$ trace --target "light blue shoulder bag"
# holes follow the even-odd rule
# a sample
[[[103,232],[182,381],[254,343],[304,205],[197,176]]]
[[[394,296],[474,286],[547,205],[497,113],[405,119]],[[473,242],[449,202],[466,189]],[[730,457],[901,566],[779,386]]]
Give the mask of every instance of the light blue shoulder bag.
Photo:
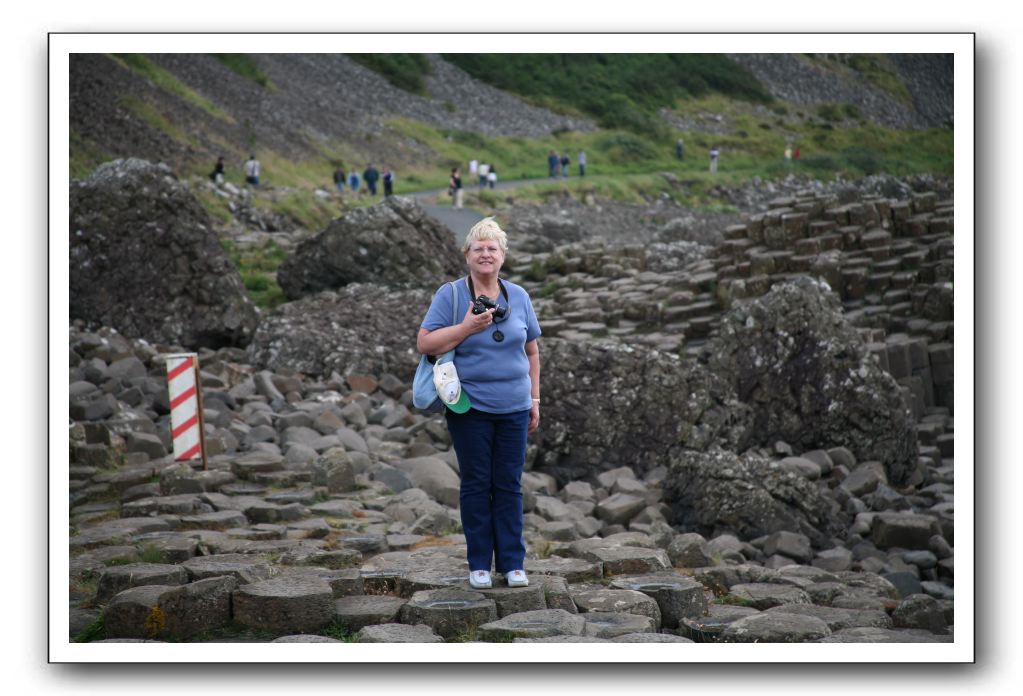
[[[426,355],[422,355],[414,377],[413,386],[413,404],[415,408],[430,413],[442,412],[444,408],[443,403],[438,396],[433,379],[433,364]],[[454,281],[450,284],[452,296],[452,320],[451,325],[457,325],[457,292]],[[453,360],[454,349],[436,357],[436,360]]]

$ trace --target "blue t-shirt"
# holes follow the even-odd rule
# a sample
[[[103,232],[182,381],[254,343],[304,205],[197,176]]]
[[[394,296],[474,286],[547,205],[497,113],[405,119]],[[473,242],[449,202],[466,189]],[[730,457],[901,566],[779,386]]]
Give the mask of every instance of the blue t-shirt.
[[[483,331],[470,335],[455,348],[454,362],[461,385],[469,397],[472,407],[480,411],[498,414],[517,412],[531,408],[531,385],[529,375],[529,364],[524,347],[527,342],[537,339],[541,332],[529,295],[521,286],[502,280],[508,294],[507,300],[501,295],[497,302],[508,307],[506,318],[498,321]],[[421,328],[431,331],[452,326],[450,284],[445,284],[437,290],[429,309],[421,324]],[[456,281],[457,297],[455,323],[460,323],[473,300],[470,296],[467,279],[463,277]],[[492,337],[496,329],[504,333],[504,341],[498,342]]]

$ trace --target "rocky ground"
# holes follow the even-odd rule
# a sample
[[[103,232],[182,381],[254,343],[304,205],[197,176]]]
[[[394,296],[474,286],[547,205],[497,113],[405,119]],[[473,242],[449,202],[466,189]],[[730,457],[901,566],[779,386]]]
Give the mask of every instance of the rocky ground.
[[[381,265],[379,283],[356,282],[310,293],[262,317],[246,347],[199,348],[209,464],[173,462],[164,355],[190,348],[75,320],[69,328],[70,637],[82,640],[237,641],[619,641],[950,642],[954,623],[954,476],[952,267],[953,203],[949,189],[845,192],[794,187],[710,236],[691,237],[674,210],[648,220],[636,236],[674,234],[668,241],[627,243],[570,236],[594,229],[582,206],[536,213],[540,222],[521,237],[541,241],[509,256],[508,277],[529,287],[544,330],[544,422],[529,448],[523,481],[530,588],[470,591],[458,513],[458,465],[441,418],[413,411],[409,386],[416,359],[409,346],[420,312],[380,312],[381,297],[395,306],[422,306],[435,287],[403,287],[400,264]],[[384,239],[398,228],[412,246],[437,234],[400,199],[360,212],[361,234]],[[174,181],[135,166],[123,172],[128,191],[134,175],[171,197],[183,195]],[[353,253],[329,230],[308,241],[321,256]],[[172,246],[183,242],[176,205],[156,215]],[[136,233],[129,220],[117,238]]]
[[[951,521],[928,514],[936,500],[952,499],[951,459],[928,460],[926,485],[907,496],[887,486],[884,470],[869,462],[858,462],[842,447],[790,456],[779,443],[773,464],[818,485],[847,509],[858,510],[845,544],[816,551],[804,534],[782,531],[747,540],[723,532],[710,538],[673,529],[664,467],[639,475],[625,466],[559,486],[552,476],[530,471],[523,475],[530,588],[469,591],[457,510],[458,466],[440,420],[410,411],[408,385],[392,375],[353,375],[317,380],[253,369],[236,348],[202,353],[209,470],[170,461],[163,353],[171,348],[127,340],[113,331],[83,332],[73,327],[68,338],[72,363],[70,635],[113,640],[241,640],[411,642],[483,640],[748,641],[948,641],[953,620]]]

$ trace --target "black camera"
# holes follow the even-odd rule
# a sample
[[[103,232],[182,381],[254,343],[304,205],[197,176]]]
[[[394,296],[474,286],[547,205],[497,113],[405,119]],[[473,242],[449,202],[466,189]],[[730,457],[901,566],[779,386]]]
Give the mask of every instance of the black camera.
[[[494,309],[494,316],[497,318],[504,318],[507,312],[507,307],[502,306],[485,295],[480,295],[473,304],[472,313],[477,315],[484,313],[490,309]]]

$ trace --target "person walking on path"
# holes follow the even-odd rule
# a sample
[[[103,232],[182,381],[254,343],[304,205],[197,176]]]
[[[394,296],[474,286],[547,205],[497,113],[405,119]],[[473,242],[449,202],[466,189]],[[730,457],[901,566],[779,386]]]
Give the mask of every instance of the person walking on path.
[[[800,157],[800,148],[797,146],[795,149],[794,155],[794,159],[798,160]]]
[[[258,187],[260,183],[260,164],[253,153],[251,154],[249,159],[245,164],[246,183]]]
[[[497,181],[496,167],[493,165],[491,165],[487,177],[488,185],[490,189],[494,189]]]
[[[453,349],[454,358],[439,371],[440,388],[452,393],[441,398],[453,448],[457,458],[460,478],[459,509],[465,537],[470,586],[475,589],[492,588],[491,568],[502,574],[509,587],[525,587],[530,583],[524,569],[525,554],[522,482],[528,435],[536,431],[540,422],[540,357],[538,343],[541,331],[529,293],[519,285],[498,278],[508,250],[507,235],[492,218],[486,218],[471,228],[462,247],[468,274],[451,284],[444,283],[436,292],[417,335],[416,348],[422,355],[439,355]],[[452,324],[452,289],[456,292],[457,306],[465,312],[461,323]],[[481,301],[484,296],[492,305],[484,310]]]
[[[349,175],[349,185],[353,193],[358,193],[361,183],[361,179],[359,173],[353,169]]]
[[[548,157],[548,161],[549,173],[550,178],[556,178],[558,174],[558,170],[559,162],[558,157],[554,150],[550,150]]]
[[[478,186],[481,190],[486,187],[489,173],[491,165],[484,163],[480,163],[478,170]]]
[[[586,154],[583,150],[578,153],[578,166],[579,176],[581,177],[585,176]]]
[[[219,156],[216,162],[213,170],[208,177],[217,185],[223,184],[224,180],[225,169],[224,156]]]
[[[346,176],[343,168],[339,166],[335,170],[333,174],[333,179],[336,189],[340,194],[344,191],[346,183]]]
[[[469,163],[469,167],[468,172],[470,176],[470,181],[475,180],[478,175],[478,170],[479,164],[476,159],[472,159]]]
[[[394,173],[389,168],[385,168],[382,177],[384,188],[384,197],[393,196]]]
[[[679,161],[684,161],[684,142],[681,138],[676,141],[676,156]]]
[[[370,195],[375,196],[377,192],[376,188],[376,184],[379,179],[379,173],[370,162],[367,168],[363,173],[363,177],[369,190]]]
[[[569,175],[569,169],[570,159],[567,153],[563,153],[560,159],[561,173],[562,178],[567,178]]]
[[[452,169],[449,184],[449,192],[452,196],[452,207],[455,209],[461,209],[463,206],[463,191],[460,171],[457,167]]]
[[[793,153],[791,145],[787,143],[784,150],[784,157],[786,166],[791,166],[791,164]]]
[[[710,151],[710,172],[714,174],[717,170],[719,151],[716,145]]]

